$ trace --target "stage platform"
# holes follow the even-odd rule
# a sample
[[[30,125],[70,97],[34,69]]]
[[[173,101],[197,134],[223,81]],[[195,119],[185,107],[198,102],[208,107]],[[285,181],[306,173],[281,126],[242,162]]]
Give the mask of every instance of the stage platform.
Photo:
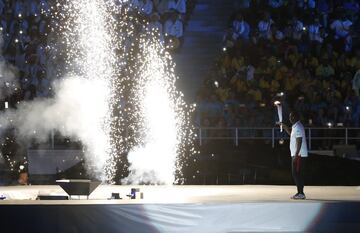
[[[94,232],[109,233],[195,233],[276,232],[360,232],[360,187],[346,187],[314,186],[306,187],[305,191],[308,199],[295,201],[288,198],[295,193],[295,186],[259,186],[255,185],[233,186],[116,186],[102,185],[95,190],[87,201],[85,196],[79,199],[50,201],[40,200],[35,200],[38,195],[66,195],[59,186],[26,186],[0,187],[0,193],[8,198],[0,202],[0,232],[8,233],[15,232],[24,232],[49,233],[56,232],[73,233],[82,232],[90,233]],[[125,195],[130,193],[130,188],[139,188],[144,195],[142,199],[131,200]],[[119,193],[123,200],[108,200],[112,193]]]

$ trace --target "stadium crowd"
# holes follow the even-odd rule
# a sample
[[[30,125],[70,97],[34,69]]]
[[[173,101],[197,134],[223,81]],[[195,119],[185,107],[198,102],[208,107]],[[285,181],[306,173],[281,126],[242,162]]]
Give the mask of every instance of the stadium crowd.
[[[12,65],[15,69],[17,86],[14,91],[7,88],[13,88],[8,84],[4,85],[0,85],[1,92],[4,99],[0,99],[1,102],[8,102],[9,107],[15,107],[18,102],[24,100],[31,100],[38,97],[47,97],[51,95],[51,83],[54,77],[54,72],[49,69],[51,61],[52,45],[50,40],[51,32],[55,22],[53,13],[56,8],[55,4],[62,1],[48,0],[0,0],[0,29],[2,33],[1,56],[1,62],[4,62],[4,66]],[[184,25],[188,19],[191,11],[194,5],[194,1],[190,0],[129,0],[130,9],[136,10],[141,13],[149,24],[148,28],[159,30],[163,43],[172,48],[177,48],[181,46],[181,42],[183,38]],[[7,91],[12,93],[6,96]],[[0,109],[4,109],[3,103]]]
[[[22,99],[29,100],[37,96],[47,96],[49,92],[49,82],[46,76],[46,56],[47,36],[49,32],[50,6],[46,0],[32,1],[16,0],[18,1],[4,0],[0,0],[0,29],[2,33],[2,61],[12,64],[16,68],[18,75],[18,81],[20,88],[11,96],[7,96],[7,100],[12,106]],[[6,88],[6,85],[0,85]]]
[[[297,110],[301,115],[302,121],[307,125],[323,127],[338,126],[360,126],[360,116],[359,92],[360,84],[360,49],[359,45],[360,21],[359,15],[360,7],[359,1],[349,0],[336,1],[330,0],[269,0],[265,1],[251,0],[238,0],[236,4],[237,10],[231,15],[223,41],[223,51],[217,60],[212,72],[207,76],[203,85],[197,95],[197,102],[196,120],[198,125],[211,127],[272,126],[277,119],[273,100],[281,100],[286,115],[290,108]]]

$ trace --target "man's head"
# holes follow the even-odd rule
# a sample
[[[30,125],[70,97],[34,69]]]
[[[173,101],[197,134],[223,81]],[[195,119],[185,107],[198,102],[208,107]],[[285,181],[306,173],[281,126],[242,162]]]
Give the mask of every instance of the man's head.
[[[298,120],[299,122],[299,116],[297,112],[293,111],[289,114],[289,119],[291,124],[295,124]]]
[[[22,170],[19,174],[18,179],[18,184],[23,185],[28,185],[29,181],[29,179],[28,172],[26,170]]]

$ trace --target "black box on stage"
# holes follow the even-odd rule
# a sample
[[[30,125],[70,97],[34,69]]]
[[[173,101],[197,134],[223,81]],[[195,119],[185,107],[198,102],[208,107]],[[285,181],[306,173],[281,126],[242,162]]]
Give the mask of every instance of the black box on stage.
[[[69,199],[68,196],[62,196],[56,195],[58,196],[52,195],[38,195],[37,198],[37,200],[67,200]]]

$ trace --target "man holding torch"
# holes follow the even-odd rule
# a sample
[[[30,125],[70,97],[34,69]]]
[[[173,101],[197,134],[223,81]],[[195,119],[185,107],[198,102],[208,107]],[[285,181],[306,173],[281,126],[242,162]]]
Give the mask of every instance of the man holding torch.
[[[292,160],[292,175],[294,180],[297,187],[297,193],[290,198],[295,199],[306,199],[304,192],[304,171],[306,160],[308,156],[308,152],[307,148],[305,130],[302,124],[299,119],[299,115],[295,112],[291,112],[289,116],[290,123],[292,124],[292,127],[290,128],[282,122],[279,122],[280,127],[282,127],[289,134],[290,138],[290,149]]]

